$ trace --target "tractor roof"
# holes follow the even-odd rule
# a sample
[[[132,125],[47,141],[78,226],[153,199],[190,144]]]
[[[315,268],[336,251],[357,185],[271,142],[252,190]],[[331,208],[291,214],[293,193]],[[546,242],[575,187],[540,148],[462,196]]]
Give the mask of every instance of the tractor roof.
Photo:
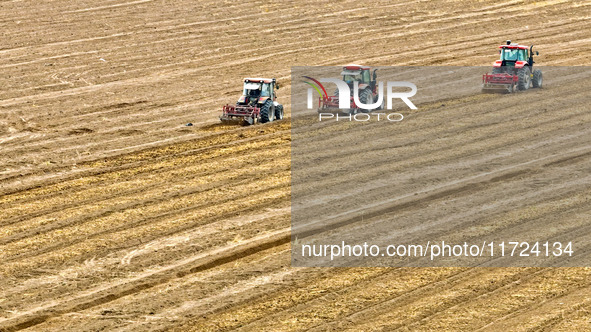
[[[509,45],[503,45],[499,46],[499,48],[516,49],[529,49],[529,47],[525,45],[511,44]]]
[[[275,79],[273,78],[245,78],[244,81],[247,82],[264,83],[271,83],[275,81]]]
[[[354,71],[363,70],[367,70],[371,68],[369,66],[365,66],[353,64],[349,64],[344,66],[343,69],[348,70]]]

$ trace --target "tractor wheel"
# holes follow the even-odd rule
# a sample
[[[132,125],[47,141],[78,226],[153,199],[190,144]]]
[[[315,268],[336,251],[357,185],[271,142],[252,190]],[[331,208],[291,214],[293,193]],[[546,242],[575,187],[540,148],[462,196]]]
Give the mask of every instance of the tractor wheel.
[[[275,109],[275,119],[278,120],[282,120],[284,116],[283,105],[277,105]]]
[[[385,100],[383,99],[382,98],[382,103],[378,106],[377,110],[384,110],[384,104]],[[373,101],[374,103],[378,101],[379,96],[377,95],[376,94],[374,101]]]
[[[372,91],[368,88],[362,91],[359,96],[359,99],[362,103],[367,105],[370,104],[374,103]],[[359,111],[362,112],[366,113],[372,111],[367,109],[361,108],[359,108]]]
[[[517,74],[518,76],[518,89],[521,90],[525,90],[529,89],[531,82],[531,74],[529,66],[524,66],[523,68],[519,69]]]
[[[538,69],[535,69],[533,75],[533,80],[532,85],[533,83],[533,88],[540,88],[542,87],[543,79],[542,71]]]
[[[260,122],[263,123],[272,122],[275,117],[274,110],[275,112],[273,102],[269,99],[267,99],[263,105],[260,110]]]

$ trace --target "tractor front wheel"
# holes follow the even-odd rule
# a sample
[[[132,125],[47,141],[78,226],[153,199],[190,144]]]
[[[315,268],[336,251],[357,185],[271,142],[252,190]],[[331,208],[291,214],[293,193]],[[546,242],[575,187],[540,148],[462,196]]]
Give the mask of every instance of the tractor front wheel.
[[[274,112],[275,112],[274,106],[272,101],[268,98],[263,105],[260,110],[260,122],[263,123],[271,122],[274,120],[275,116]]]
[[[535,69],[533,75],[533,87],[536,88],[540,88],[542,87],[543,79],[542,71],[538,69]]]
[[[362,91],[359,96],[359,100],[364,104],[366,105],[373,104],[374,102],[373,98],[373,94],[371,90],[367,88]],[[359,108],[360,111],[366,113],[372,111],[367,109],[362,108]]]
[[[531,82],[531,72],[529,66],[525,66],[518,70],[518,89],[521,90],[525,90],[529,89]]]
[[[278,120],[282,120],[284,116],[283,105],[277,105],[275,109],[275,119]]]

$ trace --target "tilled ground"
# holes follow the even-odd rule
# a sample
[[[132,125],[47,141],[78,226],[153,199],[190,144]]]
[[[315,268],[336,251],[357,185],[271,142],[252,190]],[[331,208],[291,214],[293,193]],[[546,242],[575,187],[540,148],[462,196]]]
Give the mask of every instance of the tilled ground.
[[[589,3],[581,1],[507,2],[414,1],[410,2],[249,2],[103,1],[4,2],[0,14],[5,39],[1,47],[0,110],[1,191],[0,242],[0,329],[97,330],[116,327],[123,330],[366,330],[457,330],[583,330],[589,326],[591,272],[585,268],[333,268],[290,268],[290,123],[286,121],[249,127],[218,126],[216,120],[220,104],[236,100],[242,76],[275,76],[281,81],[280,101],[289,106],[289,67],[299,65],[338,65],[351,62],[373,65],[488,65],[496,56],[496,46],[506,38],[536,44],[542,65],[590,65]],[[546,88],[501,97],[475,94],[421,104],[418,111],[408,112],[393,134],[377,127],[372,134],[401,142],[387,167],[405,178],[421,180],[400,184],[404,194],[418,193],[416,202],[399,211],[400,218],[483,219],[495,226],[538,220],[568,228],[582,225],[589,219],[589,113],[588,72],[582,67],[580,75],[546,80]],[[520,169],[520,174],[427,200],[431,192],[460,184],[476,173],[508,168]],[[346,194],[380,187],[370,181],[367,188],[351,188],[345,183],[312,182],[304,190],[321,197],[328,184]],[[348,154],[346,149],[325,158],[335,163]],[[333,139],[352,134],[336,131]],[[374,165],[370,172],[386,166]]]

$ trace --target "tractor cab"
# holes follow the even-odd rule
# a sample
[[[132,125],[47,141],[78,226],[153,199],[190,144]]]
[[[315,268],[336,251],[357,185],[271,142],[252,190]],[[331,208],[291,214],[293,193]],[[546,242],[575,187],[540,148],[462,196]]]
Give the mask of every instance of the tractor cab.
[[[367,66],[356,65],[352,64],[343,67],[343,71],[341,73],[344,82],[346,82],[351,88],[355,81],[359,82],[360,89],[369,86],[373,89],[374,88],[377,75],[376,73],[377,69],[373,70],[373,76],[371,73],[371,68]]]
[[[509,47],[502,45],[500,52],[500,60],[502,66],[506,66],[515,67],[515,64],[518,62],[522,63],[528,60],[528,50],[526,46],[516,45],[517,46],[511,45]]]
[[[501,54],[501,59],[499,60],[508,61],[525,61],[527,58],[527,49],[521,49],[509,48],[503,47]]]
[[[246,96],[255,96],[257,97],[261,95],[262,89],[262,85],[261,83],[257,83],[245,82],[244,84],[243,91],[243,95]]]
[[[500,59],[494,62],[494,67],[512,67],[518,69],[526,65],[532,67],[534,63],[533,58],[533,45],[530,47],[524,45],[520,45],[513,43],[509,40],[503,45],[499,46]]]
[[[363,71],[359,70],[344,70],[341,74],[343,77],[343,81],[350,85],[355,81],[362,83],[369,84],[369,79],[368,70]]]
[[[243,88],[243,93],[237,103],[239,105],[253,105],[262,103],[269,98],[274,102],[276,98],[275,89],[278,89],[275,79],[257,78],[245,78]]]

